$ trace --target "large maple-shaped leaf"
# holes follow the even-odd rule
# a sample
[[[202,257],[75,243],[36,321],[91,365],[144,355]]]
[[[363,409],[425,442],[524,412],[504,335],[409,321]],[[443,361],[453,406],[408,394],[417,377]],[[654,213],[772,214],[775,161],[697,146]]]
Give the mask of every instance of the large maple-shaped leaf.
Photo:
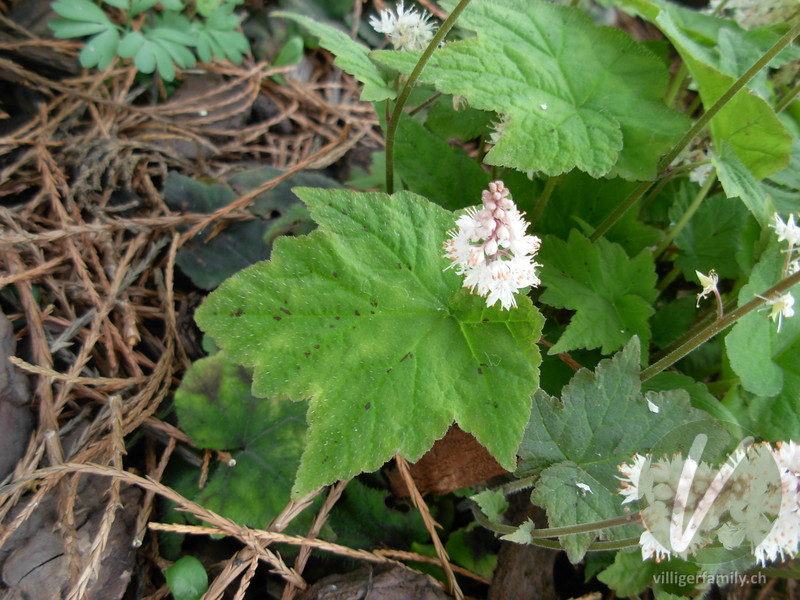
[[[541,302],[560,308],[572,309],[576,311],[565,331],[555,345],[550,349],[550,353],[565,352],[579,348],[600,348],[605,355],[621,347],[634,335],[638,335],[646,349],[651,336],[647,321],[654,312],[652,303],[656,296],[656,276],[651,251],[645,250],[630,259],[621,246],[601,238],[594,244],[574,229],[566,242],[548,235],[540,255],[543,266],[541,278],[547,287],[541,298]]]
[[[639,375],[639,343],[633,338],[625,348],[611,359],[601,361],[594,372],[580,370],[563,390],[560,400],[540,390],[536,391],[531,419],[519,450],[521,461],[518,471],[520,477],[540,473],[532,498],[533,502],[546,508],[549,527],[560,527],[592,522],[625,514],[619,489],[618,464],[630,462],[634,454],[688,452],[696,433],[706,434],[711,441],[706,450],[707,455],[723,456],[733,439],[712,419],[702,411],[692,408],[688,393],[683,390],[642,393]],[[565,536],[560,541],[573,562],[579,561],[594,538],[594,533]],[[627,527],[604,530],[603,539],[621,539],[641,533],[641,527]],[[524,530],[514,534],[514,541],[526,541]],[[581,489],[578,484],[590,487]]]
[[[538,341],[543,319],[527,298],[518,298],[519,309],[508,311],[486,307],[484,299],[469,295],[441,255],[445,231],[453,225],[455,215],[412,193],[382,194],[300,188],[296,190],[320,228],[306,237],[277,239],[270,261],[251,266],[222,284],[196,313],[198,323],[238,362],[254,369],[254,395],[296,399],[310,398],[307,442],[293,491],[298,495],[363,471],[373,471],[398,452],[413,462],[432,446],[454,420],[486,447],[505,468],[514,469],[517,448],[530,412],[530,396],[538,386]]]
[[[667,108],[661,100],[669,77],[662,62],[620,30],[596,27],[582,10],[531,0],[474,0],[463,13],[458,25],[477,33],[475,38],[446,45],[436,51],[420,77],[422,82],[432,84],[441,92],[462,96],[474,107],[508,115],[502,136],[485,158],[488,164],[511,167],[523,171],[535,170],[554,175],[578,168],[596,177],[612,174],[634,179],[652,178],[659,156],[666,152],[688,126],[688,118]],[[419,53],[381,51],[372,53],[376,60],[407,73],[415,66]],[[448,1],[442,5],[452,8],[456,2]]]

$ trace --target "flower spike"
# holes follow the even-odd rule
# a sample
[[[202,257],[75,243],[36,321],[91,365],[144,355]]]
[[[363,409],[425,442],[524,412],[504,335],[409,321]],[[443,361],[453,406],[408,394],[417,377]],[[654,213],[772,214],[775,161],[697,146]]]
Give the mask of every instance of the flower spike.
[[[446,268],[454,267],[457,273],[464,276],[464,286],[487,299],[487,305],[491,307],[499,301],[504,310],[516,306],[515,294],[522,288],[539,285],[540,281],[536,273],[536,267],[541,266],[533,260],[541,244],[540,238],[525,233],[528,225],[512,200],[508,190],[500,180],[489,184],[489,189],[482,192],[483,207],[470,207],[456,222],[457,228],[448,232],[450,238],[444,243],[445,257],[454,262]]]

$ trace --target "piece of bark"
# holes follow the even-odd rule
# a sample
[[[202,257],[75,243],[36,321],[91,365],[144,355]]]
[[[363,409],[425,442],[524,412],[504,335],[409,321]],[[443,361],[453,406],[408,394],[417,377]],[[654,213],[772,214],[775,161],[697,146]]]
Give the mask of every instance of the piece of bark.
[[[484,447],[470,434],[453,425],[442,439],[436,441],[432,448],[418,461],[410,466],[410,472],[420,493],[446,494],[458,489],[480,483],[506,472]],[[408,490],[397,470],[393,469],[387,473],[392,491],[399,496],[408,496]]]
[[[16,529],[0,550],[0,600],[32,600],[65,598],[71,587],[69,561],[60,527],[55,494],[48,494],[29,518]],[[86,600],[119,600],[124,594],[131,577],[135,549],[132,545],[139,500],[142,494],[136,487],[125,487],[120,492],[121,507],[117,509],[102,559],[85,596]],[[83,569],[90,557],[90,549],[98,533],[108,499],[107,495],[110,479],[103,477],[81,477],[74,510],[77,533],[76,547]],[[12,510],[6,523],[10,523],[27,506],[23,502]]]
[[[559,600],[555,589],[554,566],[558,551],[531,545],[525,545],[502,540],[494,574],[488,596],[488,600]],[[531,517],[538,527],[546,527],[543,511],[531,505],[525,492],[510,497],[510,506],[507,516],[513,523],[518,524]]]
[[[324,578],[309,588],[300,596],[300,600],[441,600],[449,598],[429,577],[398,565],[382,565],[375,567],[370,567],[349,573],[332,575]]]
[[[26,377],[18,372],[8,358],[15,354],[15,342],[11,324],[5,316],[0,313],[0,482],[13,471],[16,464],[25,452],[32,426],[32,415],[29,407],[30,399]]]

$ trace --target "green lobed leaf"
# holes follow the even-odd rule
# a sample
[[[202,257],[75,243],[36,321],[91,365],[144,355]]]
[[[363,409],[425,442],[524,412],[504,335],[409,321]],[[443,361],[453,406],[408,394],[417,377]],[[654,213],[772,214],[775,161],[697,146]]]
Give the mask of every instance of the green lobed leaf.
[[[640,550],[636,549],[632,551],[621,551],[617,553],[613,564],[598,574],[598,579],[615,591],[620,598],[633,597],[644,591],[651,583],[656,570],[657,563],[653,561],[643,561]]]
[[[320,39],[320,45],[331,52],[336,56],[334,64],[354,77],[364,85],[361,94],[361,101],[377,101],[396,98],[396,92],[387,84],[381,71],[370,59],[368,47],[353,40],[345,32],[325,23],[321,23],[307,17],[287,12],[275,11],[272,16],[291,19],[300,24]]]
[[[783,392],[785,375],[791,373],[800,376],[800,320],[796,317],[782,320],[781,332],[777,332],[777,324],[768,318],[771,309],[766,308],[759,311],[752,312],[739,319],[725,338],[725,346],[731,367],[739,377],[744,388],[753,394],[766,397],[775,396]],[[740,290],[738,299],[740,307],[779,281],[786,257],[784,244],[778,244],[776,238],[772,238],[759,263],[754,267],[747,285]],[[795,286],[792,290],[795,297],[800,286]],[[794,388],[790,393],[797,393],[800,388]]]
[[[251,266],[223,283],[196,312],[197,323],[238,362],[254,369],[254,395],[298,399],[309,398],[307,443],[293,491],[296,496],[363,471],[373,471],[397,453],[416,462],[454,421],[477,438],[507,470],[515,468],[517,447],[530,411],[530,396],[538,386],[538,341],[543,319],[527,298],[519,298],[519,309],[509,311],[486,307],[484,299],[469,295],[441,255],[445,232],[454,225],[454,215],[408,191],[392,195],[300,188],[294,191],[307,205],[320,228],[303,238],[278,238],[270,261]]]
[[[198,447],[229,451],[235,461],[235,465],[219,464],[196,500],[210,509],[243,525],[263,527],[283,509],[289,500],[292,481],[301,455],[305,429],[304,406],[298,403],[253,397],[250,393],[252,380],[247,370],[232,361],[222,352],[197,361],[189,368],[175,396],[175,405],[180,426]]]
[[[473,0],[460,18],[459,25],[478,34],[475,38],[448,44],[436,51],[420,77],[420,82],[434,85],[439,92],[466,97],[471,107],[506,114],[508,119],[499,140],[484,159],[489,164],[556,175],[576,167],[596,177],[609,174],[632,179],[653,178],[659,156],[667,151],[689,124],[688,118],[667,108],[661,100],[669,78],[665,67],[653,54],[619,30],[597,27],[582,10],[533,0]],[[371,55],[382,63],[408,74],[419,59],[419,52],[376,51]],[[451,9],[456,3],[450,0],[442,4]]]
[[[601,238],[594,244],[574,229],[566,242],[551,236],[546,237],[539,255],[543,265],[541,278],[546,288],[541,297],[542,302],[552,306],[576,311],[565,331],[548,353],[554,354],[580,348],[600,348],[604,354],[609,354],[624,345],[636,334],[646,349],[651,335],[647,321],[654,312],[652,304],[656,297],[656,275],[651,252],[646,249],[630,259],[621,246]]]
[[[208,577],[205,569],[202,564],[197,558],[188,555],[181,558],[171,565],[164,573],[170,592],[175,600],[197,600],[204,594],[208,587]]]
[[[395,154],[395,169],[409,190],[424,196],[442,206],[451,210],[477,204],[483,190],[488,186],[489,180],[488,174],[460,148],[453,147],[410,117],[403,115],[398,126]]]
[[[549,526],[558,527],[592,522],[625,514],[619,489],[618,465],[630,461],[635,453],[688,451],[695,433],[706,433],[712,442],[724,446],[730,438],[708,415],[691,407],[688,394],[682,390],[642,393],[639,377],[640,350],[638,340],[633,339],[613,358],[600,361],[594,373],[581,369],[563,390],[560,399],[551,397],[541,390],[536,391],[531,418],[519,450],[521,460],[517,474],[523,476],[540,473],[532,498],[533,502],[546,509]],[[572,562],[579,561],[594,538],[594,534],[567,535],[561,542]],[[603,539],[623,539],[640,534],[642,528],[627,526],[605,530]],[[590,493],[580,489],[578,483],[590,486]],[[648,400],[658,408],[657,414],[649,407]]]

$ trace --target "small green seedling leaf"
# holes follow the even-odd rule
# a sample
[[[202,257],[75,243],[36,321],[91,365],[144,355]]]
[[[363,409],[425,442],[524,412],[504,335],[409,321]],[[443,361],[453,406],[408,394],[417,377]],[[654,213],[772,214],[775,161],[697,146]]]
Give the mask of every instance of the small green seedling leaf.
[[[193,556],[185,556],[175,562],[165,572],[165,577],[171,593],[175,600],[197,600],[204,594],[208,587],[208,578],[207,573],[201,562]]]
[[[438,91],[463,97],[475,108],[505,114],[499,139],[484,159],[489,164],[557,175],[576,167],[594,176],[617,175],[630,179],[645,179],[654,176],[659,156],[667,151],[689,124],[688,118],[667,108],[661,99],[666,89],[669,74],[659,59],[618,29],[598,28],[581,9],[525,0],[474,0],[463,12],[458,25],[477,33],[477,37],[449,44],[437,50],[420,76],[420,82],[434,85]],[[420,57],[420,52],[376,51],[371,55],[383,64],[409,74]],[[450,0],[442,5],[451,9],[456,3]]]
[[[294,191],[307,205],[320,228],[305,237],[276,239],[271,260],[251,266],[223,283],[196,312],[197,323],[239,363],[254,368],[253,393],[257,396],[298,399],[309,398],[307,443],[293,491],[297,497],[339,479],[375,470],[397,453],[416,462],[454,421],[477,438],[507,470],[516,467],[516,452],[530,409],[530,396],[538,386],[539,353],[537,347],[543,319],[527,298],[518,298],[518,309],[487,308],[483,298],[469,295],[441,255],[445,232],[455,224],[453,214],[408,191],[392,195],[300,188]]]

